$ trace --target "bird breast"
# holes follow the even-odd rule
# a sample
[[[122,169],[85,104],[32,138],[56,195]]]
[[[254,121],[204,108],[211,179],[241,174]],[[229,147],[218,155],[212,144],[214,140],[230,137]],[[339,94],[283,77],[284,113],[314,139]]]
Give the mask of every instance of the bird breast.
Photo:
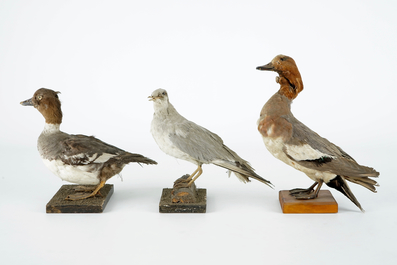
[[[176,158],[188,161],[197,164],[196,160],[175,146],[172,142],[170,138],[170,134],[176,134],[177,132],[176,126],[171,124],[165,117],[161,117],[157,115],[154,115],[151,125],[151,133],[155,141],[161,150],[167,154]]]

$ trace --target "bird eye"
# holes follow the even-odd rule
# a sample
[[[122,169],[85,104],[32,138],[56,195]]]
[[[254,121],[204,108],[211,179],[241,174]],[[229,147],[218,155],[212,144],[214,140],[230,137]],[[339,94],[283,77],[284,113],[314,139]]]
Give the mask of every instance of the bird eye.
[[[282,57],[280,59],[281,61],[285,61],[283,60],[286,58]]]
[[[37,98],[37,100],[41,100],[42,99],[42,95],[39,95]]]
[[[162,92],[163,95],[166,95],[166,92]]]

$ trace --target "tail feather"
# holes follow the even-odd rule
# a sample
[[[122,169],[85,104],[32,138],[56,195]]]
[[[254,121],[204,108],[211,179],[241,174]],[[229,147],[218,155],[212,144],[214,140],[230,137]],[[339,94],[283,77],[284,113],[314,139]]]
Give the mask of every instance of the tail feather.
[[[211,162],[216,165],[227,169],[234,172],[233,173],[238,177],[238,179],[245,183],[250,182],[249,177],[250,177],[259,181],[267,185],[272,188],[273,184],[269,181],[261,177],[252,170],[250,169],[246,166],[236,162],[234,163],[230,161],[223,160],[218,159]]]
[[[363,186],[371,191],[376,193],[376,186],[380,186],[379,185],[375,180],[371,179],[368,177],[356,177],[344,176],[345,179],[349,181]]]
[[[144,156],[139,154],[127,153],[121,157],[121,160],[127,164],[128,163],[135,162],[141,164],[139,163],[150,164],[157,164],[157,162]]]
[[[326,185],[339,191],[352,201],[363,213],[364,211],[364,210],[350,189],[347,183],[344,178],[338,175],[336,177],[327,183],[326,184]]]

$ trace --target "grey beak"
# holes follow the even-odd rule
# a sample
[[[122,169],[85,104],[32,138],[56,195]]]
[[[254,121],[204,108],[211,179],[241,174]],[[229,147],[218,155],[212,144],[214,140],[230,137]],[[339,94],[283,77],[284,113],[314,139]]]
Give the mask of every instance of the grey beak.
[[[21,102],[20,103],[21,105],[26,106],[34,106],[32,100],[32,98]]]
[[[265,65],[261,66],[260,66],[255,69],[265,71],[267,70],[268,71],[273,71],[275,70],[273,65],[271,62]]]

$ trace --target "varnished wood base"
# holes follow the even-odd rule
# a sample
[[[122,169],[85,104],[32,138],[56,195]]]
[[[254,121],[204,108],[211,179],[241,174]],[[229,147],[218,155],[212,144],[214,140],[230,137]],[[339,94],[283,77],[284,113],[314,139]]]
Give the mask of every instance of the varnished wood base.
[[[164,188],[162,194],[160,201],[159,208],[160,213],[206,213],[206,189],[197,189],[197,198],[196,202],[188,203],[176,202],[172,202],[171,195],[172,189],[168,188]]]
[[[105,186],[99,191],[102,196],[98,195],[97,196],[81,200],[72,201],[64,199],[69,195],[77,192],[74,189],[74,188],[82,185],[63,185],[53,197],[46,205],[46,212],[49,213],[102,213],[104,210],[108,201],[113,193],[114,189],[113,184],[105,184]]]
[[[298,200],[294,198],[294,197],[290,195],[288,190],[283,190],[279,192],[279,199],[280,203],[283,213],[338,213],[338,205],[334,198],[329,190],[320,190],[318,197],[316,199],[306,200]]]

